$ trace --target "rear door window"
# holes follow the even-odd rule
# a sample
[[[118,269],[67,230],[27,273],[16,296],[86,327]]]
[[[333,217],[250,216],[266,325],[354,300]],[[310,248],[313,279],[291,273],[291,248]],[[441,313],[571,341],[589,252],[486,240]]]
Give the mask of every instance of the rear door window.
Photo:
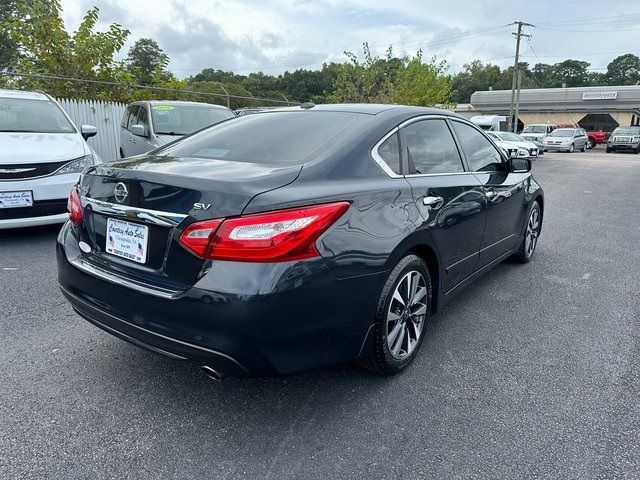
[[[456,121],[452,121],[453,127],[472,172],[481,172],[504,171],[504,163],[501,155],[494,145],[481,133],[474,128],[466,124]]]
[[[438,119],[431,119],[412,123],[402,129],[402,135],[403,150],[406,154],[410,174],[434,174],[455,173],[464,172],[462,160],[457,148],[453,137],[445,121]]]

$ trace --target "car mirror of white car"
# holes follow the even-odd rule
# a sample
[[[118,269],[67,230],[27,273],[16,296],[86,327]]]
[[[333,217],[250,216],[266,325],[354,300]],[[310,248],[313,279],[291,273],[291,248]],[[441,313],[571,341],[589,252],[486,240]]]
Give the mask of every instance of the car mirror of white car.
[[[131,126],[131,133],[134,135],[142,137],[147,137],[147,130],[145,126],[140,124],[136,124]]]
[[[98,131],[96,127],[91,125],[82,125],[80,131],[81,129],[81,134],[84,139],[86,140],[91,137],[97,135]]]

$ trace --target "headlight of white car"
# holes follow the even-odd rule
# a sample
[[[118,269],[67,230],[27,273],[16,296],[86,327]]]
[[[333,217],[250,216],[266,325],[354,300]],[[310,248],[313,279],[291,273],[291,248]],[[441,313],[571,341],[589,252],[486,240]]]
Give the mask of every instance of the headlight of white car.
[[[56,175],[60,175],[76,173],[81,173],[87,168],[96,164],[93,155],[89,154],[89,155],[72,160],[64,165],[53,174]]]

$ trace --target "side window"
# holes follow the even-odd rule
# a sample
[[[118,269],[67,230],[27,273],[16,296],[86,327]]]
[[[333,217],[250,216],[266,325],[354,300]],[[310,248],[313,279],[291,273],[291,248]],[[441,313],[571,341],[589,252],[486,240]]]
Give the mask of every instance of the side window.
[[[430,174],[463,172],[464,169],[461,158],[452,135],[445,121],[433,119],[414,122],[403,129],[403,138],[406,145],[407,158],[409,167],[409,174]]]
[[[131,130],[131,126],[136,124],[137,120],[137,116],[140,106],[138,105],[133,105],[129,107],[130,113],[127,123],[126,129]]]
[[[130,108],[131,107],[127,106],[123,114],[123,116],[121,122],[121,127],[123,128],[127,128],[129,118],[130,114]]]
[[[383,142],[377,149],[378,154],[395,174],[401,174],[400,163],[400,154],[398,137],[398,133],[395,133]]]
[[[145,105],[141,105],[139,110],[138,112],[137,119],[136,123],[140,125],[144,125],[147,132],[149,131],[149,116],[147,107]]]
[[[503,159],[499,152],[490,141],[474,128],[468,125],[454,121],[453,126],[461,145],[467,159],[468,164],[472,171],[481,172],[504,171],[504,166]]]

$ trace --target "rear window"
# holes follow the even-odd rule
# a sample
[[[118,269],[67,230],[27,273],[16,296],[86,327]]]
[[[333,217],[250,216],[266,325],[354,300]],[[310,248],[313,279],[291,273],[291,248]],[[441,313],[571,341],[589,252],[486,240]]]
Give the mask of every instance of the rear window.
[[[366,120],[366,115],[341,112],[276,112],[242,116],[214,126],[176,143],[157,153],[164,155],[268,164],[293,165],[304,163],[317,153],[331,146],[336,142],[347,137],[355,128]]]

